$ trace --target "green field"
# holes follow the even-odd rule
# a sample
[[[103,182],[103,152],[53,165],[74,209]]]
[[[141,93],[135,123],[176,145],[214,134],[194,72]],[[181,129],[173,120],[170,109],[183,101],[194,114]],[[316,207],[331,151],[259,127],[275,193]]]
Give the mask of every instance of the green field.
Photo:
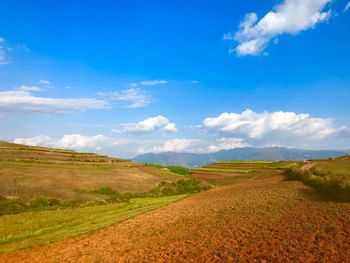
[[[22,249],[27,247],[51,242],[64,239],[95,230],[127,219],[143,213],[166,205],[186,197],[186,195],[171,196],[156,198],[144,198],[132,199],[129,203],[121,204],[114,204],[81,208],[55,210],[53,211],[28,212],[12,215],[0,216],[0,253],[7,252],[13,250]]]

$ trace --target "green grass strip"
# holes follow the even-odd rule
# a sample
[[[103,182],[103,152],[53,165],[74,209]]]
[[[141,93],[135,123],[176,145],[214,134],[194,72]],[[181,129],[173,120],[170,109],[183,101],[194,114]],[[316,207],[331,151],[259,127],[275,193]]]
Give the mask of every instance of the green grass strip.
[[[13,215],[9,215],[0,217],[0,253],[3,253],[15,250],[27,248],[36,245],[50,243],[93,231],[106,226],[120,222],[141,214],[161,207],[186,197],[186,195],[179,195],[177,196],[171,196],[156,198],[139,198],[130,200],[130,203],[122,204],[116,204],[92,207],[35,212],[29,212]]]

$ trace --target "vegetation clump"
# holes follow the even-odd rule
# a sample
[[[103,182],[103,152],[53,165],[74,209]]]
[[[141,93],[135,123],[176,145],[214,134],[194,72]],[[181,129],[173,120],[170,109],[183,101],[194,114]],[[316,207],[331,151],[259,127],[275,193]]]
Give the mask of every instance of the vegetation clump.
[[[0,196],[0,215],[11,214],[19,213],[24,211],[26,210],[26,206],[25,205],[21,200],[15,199],[9,199],[2,196]]]
[[[303,182],[307,185],[315,189],[323,198],[331,200],[347,202],[350,201],[350,185],[346,177],[342,175],[325,172],[320,171],[315,168],[308,170],[304,171],[296,167],[294,167],[287,170],[287,175],[289,179],[294,180],[298,180]]]
[[[199,193],[199,192],[208,190],[210,187],[206,185],[202,185],[202,182],[198,179],[193,178],[185,180],[183,179],[177,181],[177,182],[172,183],[162,182],[159,186],[152,190],[147,193],[146,194],[150,197],[156,197],[174,195],[188,194]]]
[[[147,192],[129,193],[130,192],[121,193],[109,187],[104,186],[92,191],[83,189],[77,189],[75,192],[95,195],[96,199],[92,202],[84,203],[78,200],[63,200],[48,196],[40,196],[32,200],[25,202],[23,200],[15,198],[14,199],[10,199],[0,196],[0,215],[13,214],[29,211],[52,210],[60,208],[69,208],[89,206],[100,205],[111,203],[129,203],[131,199],[138,198],[143,198],[160,197],[180,195],[197,193],[203,191],[208,190],[209,186],[203,184],[199,179],[190,178],[188,179],[182,179],[172,183],[163,181],[158,186]]]
[[[190,169],[186,167],[178,166],[164,166],[156,164],[146,164],[146,165],[158,168],[165,169],[173,173],[184,176],[191,176],[192,174]]]
[[[120,193],[108,187],[102,187],[92,192],[98,194],[107,196],[106,202],[112,203],[113,202],[129,202],[130,199],[137,198],[161,197],[166,196],[178,195],[198,193],[209,189],[210,187],[206,185],[203,185],[201,180],[193,178],[189,179],[181,179],[176,182],[171,183],[163,181],[155,188],[147,192],[139,193]]]

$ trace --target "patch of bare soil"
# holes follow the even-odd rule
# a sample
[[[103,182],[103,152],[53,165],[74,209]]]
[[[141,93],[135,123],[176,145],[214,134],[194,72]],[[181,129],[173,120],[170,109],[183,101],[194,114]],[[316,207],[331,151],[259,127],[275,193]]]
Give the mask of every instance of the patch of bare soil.
[[[93,233],[55,243],[0,255],[0,262],[347,262],[350,258],[350,204],[319,201],[310,189],[299,182],[286,181],[280,176],[274,176],[263,179],[251,180],[215,189],[191,197],[155,211],[147,213],[122,223],[99,230]]]
[[[222,174],[224,173],[199,173],[197,172],[193,174],[192,177],[202,179],[223,179],[234,176],[238,176],[239,175],[235,175],[229,174],[232,176],[226,176]]]

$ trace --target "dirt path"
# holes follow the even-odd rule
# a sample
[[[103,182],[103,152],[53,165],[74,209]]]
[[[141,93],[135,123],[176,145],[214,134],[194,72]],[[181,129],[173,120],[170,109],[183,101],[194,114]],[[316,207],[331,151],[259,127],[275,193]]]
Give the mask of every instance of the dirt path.
[[[315,162],[309,162],[307,163],[301,167],[301,170],[305,172],[306,171],[308,171],[318,163]]]
[[[240,183],[230,186],[217,188],[178,202],[158,210],[136,217],[123,223],[105,228],[90,234],[67,240],[26,250],[0,255],[0,262],[147,262],[265,262],[332,262],[346,262],[350,257],[350,204],[346,204],[318,201],[310,189],[299,182],[286,181],[280,176],[273,176],[268,178]]]

